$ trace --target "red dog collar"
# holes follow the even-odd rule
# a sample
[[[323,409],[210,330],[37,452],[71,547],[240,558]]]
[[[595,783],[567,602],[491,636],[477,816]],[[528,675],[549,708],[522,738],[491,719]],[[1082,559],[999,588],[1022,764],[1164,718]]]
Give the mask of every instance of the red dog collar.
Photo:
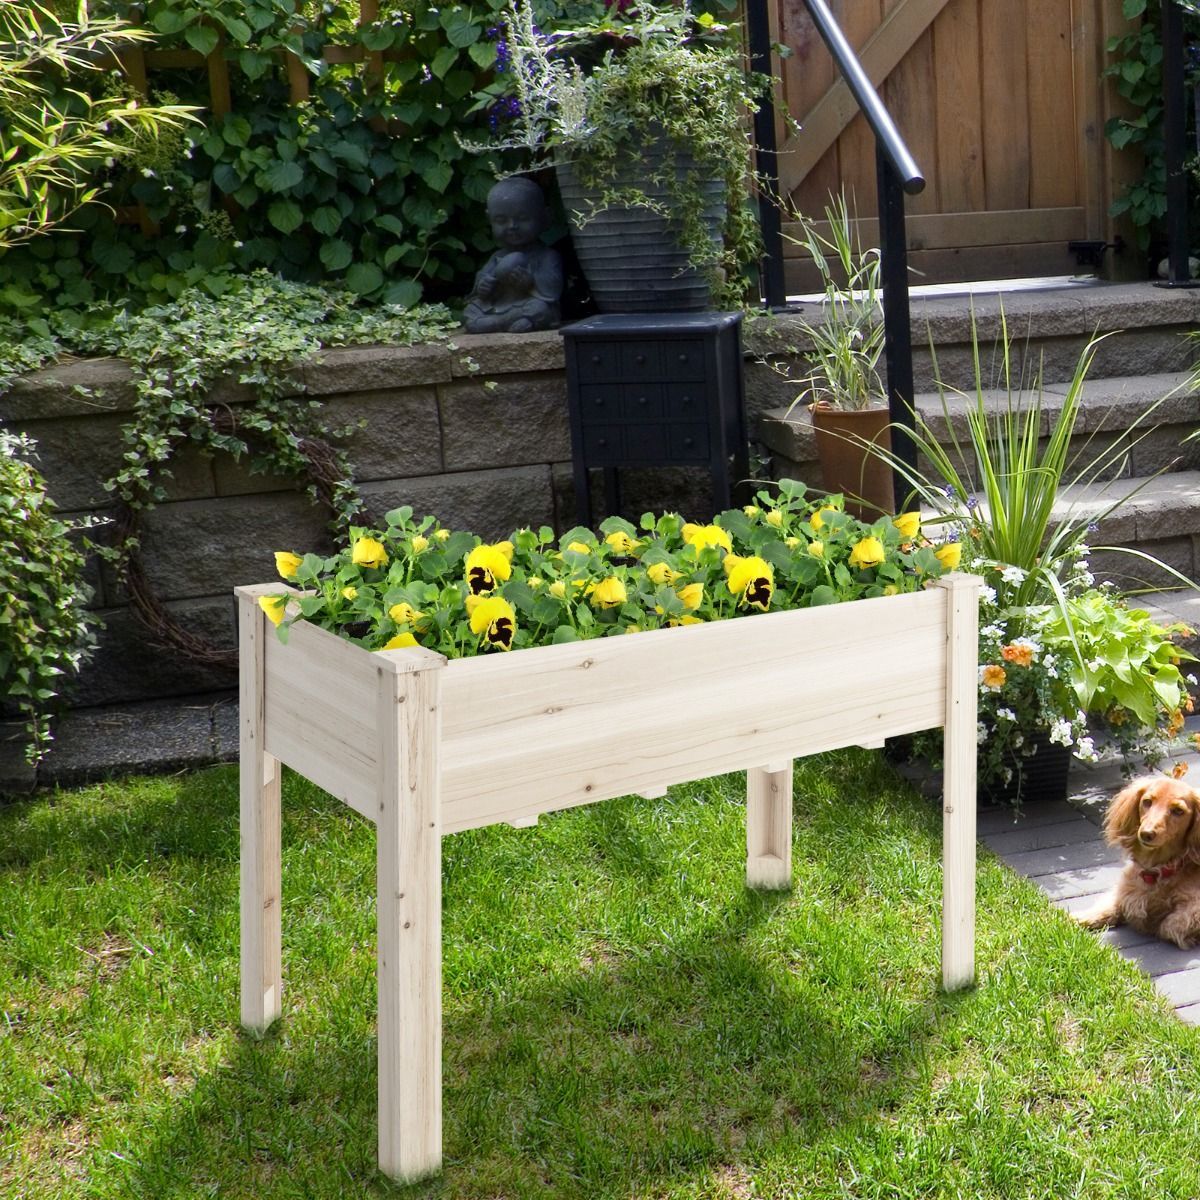
[[[1156,868],[1143,869],[1139,873],[1143,882],[1148,885],[1153,885],[1161,879],[1169,878],[1178,872],[1184,860],[1178,860],[1173,863],[1168,863]]]

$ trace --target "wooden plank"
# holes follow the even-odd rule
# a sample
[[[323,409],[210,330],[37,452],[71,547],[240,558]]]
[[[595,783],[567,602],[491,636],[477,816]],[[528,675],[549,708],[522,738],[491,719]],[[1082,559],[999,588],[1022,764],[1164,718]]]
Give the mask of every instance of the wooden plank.
[[[792,881],[792,815],[793,769],[790,760],[786,765],[773,770],[765,768],[750,768],[747,772],[747,857],[746,882],[749,887],[767,889],[789,889]]]
[[[875,136],[851,99],[849,116],[836,140],[839,190],[845,194],[851,211],[866,214],[877,212],[877,181]],[[881,0],[857,0],[843,7],[841,21],[844,34],[861,59],[874,35],[883,33],[886,47],[889,34],[884,32],[881,22]],[[877,89],[881,86],[888,72],[871,77]]]
[[[1072,0],[1071,45],[1075,91],[1074,102],[1077,115],[1077,131],[1079,163],[1079,197],[1087,213],[1087,238],[1102,239],[1107,226],[1108,189],[1104,173],[1104,143],[1101,76],[1104,63],[1104,43],[1101,32],[1102,24],[1098,0]]]
[[[834,143],[859,110],[845,82],[838,79],[807,114],[797,114],[804,129],[787,141],[781,149],[790,180],[799,182]],[[878,88],[933,22],[949,0],[905,0],[895,5],[873,35],[860,47],[859,57],[870,80]],[[850,17],[858,10],[852,6],[845,15]]]
[[[945,206],[940,202],[939,175],[937,168],[937,122],[934,110],[937,73],[935,69],[933,33],[931,28],[925,31],[889,74],[883,85],[882,98],[901,132],[917,164],[925,174],[926,186],[921,193],[906,198],[906,210],[909,222],[918,214],[940,211]]]
[[[439,825],[440,665],[430,666],[423,670],[403,672],[391,661],[373,662],[379,744],[377,788],[377,878],[378,1084],[378,1165],[384,1174],[398,1181],[414,1180],[435,1172],[441,1164],[441,836]]]
[[[443,830],[450,832],[627,794],[832,748],[943,723],[946,591],[934,587],[922,593],[646,633],[634,639],[612,638],[450,662],[444,680]],[[863,677],[887,682],[864,690]],[[880,623],[890,630],[887,640],[877,636]]]
[[[281,1014],[282,982],[281,955],[281,821],[280,768],[278,760],[265,751],[264,733],[265,713],[264,698],[266,647],[273,634],[257,599],[269,589],[265,586],[259,593],[254,589],[238,589],[237,598],[239,617],[240,832],[240,941],[241,1023],[248,1031],[263,1033]]]
[[[1025,27],[1027,0],[981,0],[980,11],[982,118],[984,166],[985,205],[988,210],[1028,209],[1030,172],[1028,70],[1023,38],[1013,35]]]
[[[377,735],[373,708],[361,700],[375,685],[376,657],[330,632],[303,622],[291,627],[286,646],[272,635],[266,646],[266,741],[267,751],[369,819],[375,819]],[[403,663],[418,670],[428,651],[390,652],[386,657],[390,662],[403,652]],[[278,585],[267,585],[267,595],[289,590]],[[431,656],[441,664],[441,656]]]
[[[383,60],[381,51],[367,51],[363,75],[364,83],[369,90],[378,87],[382,79],[383,71]],[[358,24],[359,28],[376,23],[379,18],[379,0],[359,0],[359,13]]]
[[[1080,814],[1076,814],[1072,819],[1036,827],[1020,827],[1002,832],[981,835],[981,839],[988,848],[1002,857],[1026,851],[1038,850],[1100,840],[1102,835],[1099,829]]]
[[[792,54],[780,63],[787,111],[793,124],[805,118],[824,92],[833,84],[836,75],[833,60],[803,3],[786,3],[772,6],[781,14],[780,42],[791,49]],[[801,180],[786,153],[779,161],[781,196],[798,210],[819,213],[838,184],[836,147],[831,145]],[[778,145],[785,148],[796,129],[794,124],[779,128]]]
[[[1129,213],[1115,218],[1108,215],[1107,206],[1141,177],[1144,167],[1142,152],[1136,145],[1117,150],[1105,137],[1100,144],[1098,167],[1106,184],[1104,240],[1111,243],[1118,234],[1131,246],[1136,244],[1136,231]],[[1102,44],[1129,31],[1131,23],[1123,14],[1123,0],[1097,0],[1101,30],[1100,35]],[[1136,117],[1136,111],[1128,101],[1118,93],[1115,79],[1101,79],[1099,85],[1101,89],[1101,128],[1110,119]],[[1105,256],[1104,272],[1105,278],[1144,279],[1144,265],[1141,255],[1127,253],[1120,256],[1110,254]]]
[[[991,212],[959,211],[931,214],[916,214],[906,220],[906,230],[909,250],[917,250],[989,246],[1035,241],[1066,241],[1082,235],[1086,225],[1086,214],[1082,207],[1056,209],[1010,210]],[[879,241],[879,222],[873,218],[861,218],[856,225],[857,236],[863,246],[877,246]],[[784,234],[794,240],[802,228],[798,222],[788,222],[783,226]],[[827,221],[814,222],[817,231],[827,235],[830,227]],[[802,253],[793,241],[784,251],[795,255]]]
[[[942,981],[946,991],[968,986],[974,983],[977,784],[978,638],[978,601],[982,580],[976,576],[955,573],[938,581],[936,588],[947,595],[945,678],[946,704],[944,750],[942,942]]]
[[[1093,826],[1093,837],[1084,842],[1003,855],[1004,860],[1009,867],[1030,878],[1056,875],[1069,870],[1124,862],[1123,850],[1107,845]]]
[[[217,28],[218,38],[216,48],[207,56],[207,67],[213,119],[219,121],[232,111],[232,101],[229,75],[224,53],[226,37],[222,28]]]
[[[937,155],[936,170],[941,207],[957,211],[977,211],[985,206],[980,83],[981,65],[977,0],[952,0],[938,16],[933,26],[934,60],[936,69]],[[989,53],[996,54],[996,48],[989,48]]]
[[[207,57],[198,51],[187,49],[146,49],[145,54],[146,65],[152,69],[185,69],[202,68],[207,65]]]
[[[1081,198],[1077,184],[1078,135],[1072,79],[1073,61],[1071,42],[1071,0],[1041,0],[1026,7],[1025,44],[1029,70],[1030,164],[1030,204],[1036,207],[1069,207],[1079,205]]]

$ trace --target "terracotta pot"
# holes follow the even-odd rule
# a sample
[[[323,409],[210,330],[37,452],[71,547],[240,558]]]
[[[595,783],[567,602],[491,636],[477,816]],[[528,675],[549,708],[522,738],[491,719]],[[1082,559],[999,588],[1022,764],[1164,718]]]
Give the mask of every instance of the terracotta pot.
[[[866,450],[864,442],[890,450],[889,410],[885,407],[856,410],[841,410],[818,404],[810,408],[825,489],[831,492],[842,492],[847,498],[846,510],[861,520],[873,521],[883,513],[894,512],[893,476],[889,465]]]

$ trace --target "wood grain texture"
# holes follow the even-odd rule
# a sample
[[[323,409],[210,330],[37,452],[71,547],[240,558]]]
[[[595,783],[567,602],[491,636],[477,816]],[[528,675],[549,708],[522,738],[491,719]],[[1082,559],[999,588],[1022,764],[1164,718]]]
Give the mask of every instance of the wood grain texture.
[[[379,1167],[386,1176],[401,1181],[422,1178],[438,1170],[441,1162],[441,835],[439,817],[440,667],[402,674],[383,662],[376,664],[375,694],[379,742],[377,769],[377,916]]]
[[[1080,136],[1073,79],[1074,61],[1071,40],[1072,3],[1088,0],[1046,0],[1028,6],[1025,33],[1026,54],[1029,68],[1030,176],[1030,204],[1034,207],[1060,207],[1077,205],[1081,199],[1077,176],[1077,160]]]
[[[790,761],[783,768],[750,768],[747,772],[747,813],[746,817],[747,851],[746,881],[748,887],[764,889],[788,889],[792,882],[792,820],[793,766]]]
[[[240,935],[241,1023],[249,1032],[262,1033],[280,1016],[282,999],[281,936],[281,807],[279,762],[264,749],[265,706],[264,701],[266,645],[273,635],[253,589],[238,589],[239,630],[240,816]]]
[[[933,25],[934,62],[936,69],[937,153],[936,172],[940,205],[946,211],[975,211],[985,208],[985,194],[983,164],[978,0],[950,0]]]
[[[1011,210],[1028,208],[1030,203],[1030,169],[1028,63],[1024,53],[1011,53],[1015,32],[1025,28],[1027,0],[980,0],[981,67],[985,202],[988,210]],[[1017,42],[1023,52],[1023,39]]]
[[[945,669],[946,707],[944,752],[942,966],[943,986],[948,992],[974,983],[977,771],[978,645],[978,598],[982,580],[976,576],[955,573],[937,582],[948,598],[946,625],[947,653]]]
[[[654,632],[449,662],[444,677],[443,831],[451,832],[657,788],[826,749],[875,741],[908,730],[941,725],[944,716],[945,592],[931,588],[921,593]]]

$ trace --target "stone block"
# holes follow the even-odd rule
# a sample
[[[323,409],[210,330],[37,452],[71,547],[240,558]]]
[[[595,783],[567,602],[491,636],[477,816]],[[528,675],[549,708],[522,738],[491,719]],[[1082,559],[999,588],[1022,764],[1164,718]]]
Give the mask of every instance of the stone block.
[[[1114,330],[1129,330],[1141,327],[1177,324],[1183,326],[1200,324],[1200,294],[1193,290],[1159,288],[1148,282],[1133,282],[1088,289],[1080,293],[1088,329]]]
[[[1098,344],[1088,377],[1142,376],[1171,373],[1184,371],[1194,362],[1194,346],[1183,334],[1187,331],[1182,327],[1139,328],[1116,334]],[[1047,347],[1048,362],[1053,356],[1054,372],[1047,370],[1045,378],[1069,379],[1082,346],[1060,347],[1051,342]]]
[[[1140,591],[1179,586],[1179,580],[1173,575],[1141,557],[1116,551],[1096,550],[1090,558],[1090,569],[1098,581],[1112,581],[1121,591]],[[1173,537],[1151,542],[1139,540],[1136,548],[1190,579],[1195,579],[1195,563],[1193,541],[1190,537]]]
[[[1136,517],[1136,538],[1139,543],[1147,543],[1175,535],[1200,534],[1200,478],[1193,472],[1163,474],[1133,498],[1129,505]]]
[[[788,410],[797,400],[804,386],[799,381],[808,369],[802,361],[783,357],[747,359],[744,366],[746,416],[750,435],[754,438],[759,423],[764,417],[778,409]],[[797,411],[803,406],[796,404]]]
[[[303,363],[303,376],[307,394],[316,397],[335,394],[344,395],[355,392],[392,391],[396,389],[442,382],[451,379],[453,352],[443,343],[429,345],[405,347],[377,346],[359,346],[335,348],[321,352]]]
[[[31,793],[37,786],[37,770],[26,760],[27,735],[23,721],[0,721],[0,802],[7,796],[15,796]]]
[[[816,458],[816,443],[809,410],[801,405],[791,410],[784,408],[773,410],[759,419],[756,436],[771,452],[780,454],[795,461],[810,461]]]
[[[1143,432],[1136,432],[1128,438],[1131,458],[1131,474],[1135,476],[1153,475],[1161,471],[1188,471],[1200,468],[1200,442],[1194,440],[1189,442],[1182,440],[1194,430],[1196,426],[1166,425],[1156,428],[1148,428]]]
[[[446,470],[455,471],[570,460],[572,454],[565,381],[561,375],[554,377],[503,377],[492,390],[484,388],[483,381],[457,380],[437,388]]]
[[[535,372],[563,372],[565,368],[563,341],[559,333],[553,330],[524,333],[469,334],[465,332],[455,333],[450,344],[451,352],[450,365],[454,377],[474,376],[483,379],[510,374],[525,374]]]
[[[130,365],[115,357],[64,362],[16,379],[11,389],[0,398],[0,421],[17,423],[55,417],[75,417],[107,412],[124,412],[133,408],[136,398]],[[86,389],[91,394],[79,395],[76,388]]]
[[[232,498],[191,501],[160,505],[144,518],[141,536],[142,556],[146,574],[160,598],[174,600],[231,593],[234,586],[275,580],[274,551],[330,553],[332,549],[325,510],[296,491]],[[106,570],[106,595],[125,601],[125,592]]]
[[[177,651],[163,649],[152,642],[148,630],[129,608],[104,610],[99,614],[106,624],[99,634],[99,648],[66,694],[70,704],[80,707],[120,703],[224,689],[236,685],[236,673],[196,665],[181,657]],[[236,613],[232,593],[167,604],[165,609],[195,635],[223,648],[236,648]],[[255,581],[270,579],[272,572],[260,572]]]
[[[553,525],[555,516],[550,466],[542,465],[456,473],[368,483],[361,489],[373,522],[381,523],[387,511],[409,504],[418,516],[434,514],[446,528],[470,530],[486,539],[503,538],[519,527]]]
[[[1081,405],[1076,427],[1083,432],[1097,429],[1128,430],[1136,426],[1143,429],[1176,423],[1193,423],[1200,419],[1200,396],[1189,387],[1190,372],[1177,372],[1167,374],[1087,379],[1083,385]],[[1068,384],[1065,380],[1046,384],[1046,404],[1051,403],[1054,395],[1065,394]]]

